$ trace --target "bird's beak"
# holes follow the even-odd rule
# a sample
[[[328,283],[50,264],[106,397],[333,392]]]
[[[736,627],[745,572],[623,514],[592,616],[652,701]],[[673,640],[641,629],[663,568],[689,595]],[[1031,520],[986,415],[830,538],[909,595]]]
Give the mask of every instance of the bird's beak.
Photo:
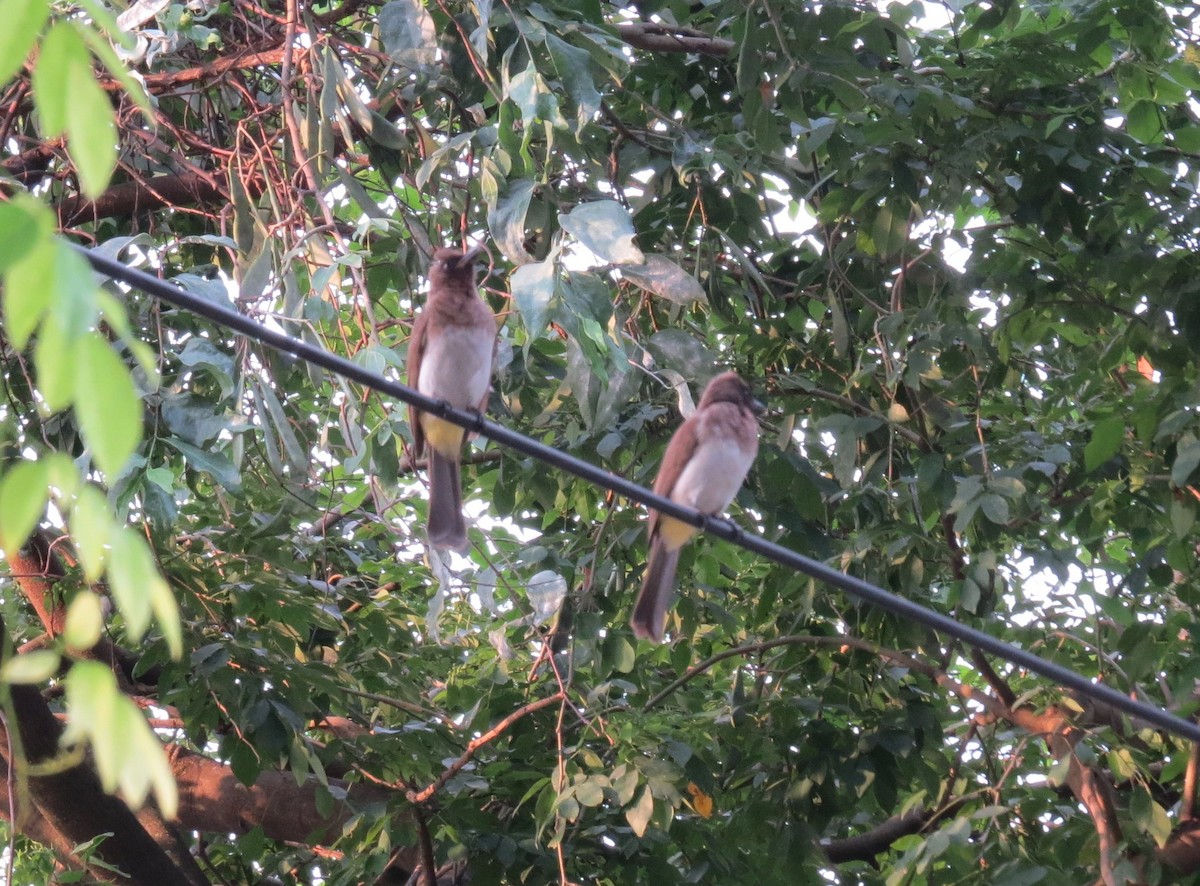
[[[457,268],[461,270],[467,269],[475,264],[479,256],[485,253],[484,247],[480,246],[476,246],[466,251],[456,262]]]

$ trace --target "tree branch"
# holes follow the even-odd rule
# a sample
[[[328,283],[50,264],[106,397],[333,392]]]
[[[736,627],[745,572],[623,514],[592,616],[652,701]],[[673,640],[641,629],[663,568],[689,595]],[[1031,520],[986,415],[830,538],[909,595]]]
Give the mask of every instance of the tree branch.
[[[717,57],[726,57],[732,53],[736,45],[733,41],[710,36],[694,29],[682,27],[673,27],[651,22],[631,22],[616,25],[616,30],[621,40],[631,46],[656,52],[681,53],[695,53]]]
[[[94,201],[80,196],[65,197],[55,207],[60,225],[68,227],[82,223],[149,212],[168,207],[191,206],[223,206],[228,204],[230,198],[211,176],[194,172],[185,172],[173,175],[162,175],[142,180],[126,182],[112,187]]]
[[[94,853],[98,859],[125,873],[133,883],[160,886],[196,886],[207,882],[186,873],[150,835],[125,803],[117,797],[105,793],[95,772],[84,761],[68,766],[51,766],[27,776],[30,797],[49,825],[74,845],[82,845],[105,833],[112,834],[98,845]],[[54,761],[59,757],[63,728],[36,689],[27,685],[11,685],[11,706],[24,755],[23,761],[11,760],[14,769],[25,764],[33,766]]]
[[[469,743],[465,752],[442,772],[434,782],[419,792],[409,791],[407,797],[413,804],[424,804],[469,762],[480,748],[493,741],[520,719],[540,709],[565,700],[565,694],[560,691],[551,696],[525,705],[505,717],[495,726]]]

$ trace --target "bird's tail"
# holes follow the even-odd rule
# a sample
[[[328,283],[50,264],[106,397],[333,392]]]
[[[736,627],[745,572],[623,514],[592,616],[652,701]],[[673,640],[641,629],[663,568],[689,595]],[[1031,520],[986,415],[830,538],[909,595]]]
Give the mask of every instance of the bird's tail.
[[[428,537],[431,544],[435,547],[444,549],[461,550],[467,547],[466,527],[462,511],[462,495],[459,457],[457,453],[453,456],[444,455],[431,447],[429,451],[428,464],[429,486]]]
[[[660,537],[656,537],[651,544],[642,587],[634,607],[631,624],[635,636],[662,642],[667,610],[673,597],[675,576],[681,548],[667,546]]]

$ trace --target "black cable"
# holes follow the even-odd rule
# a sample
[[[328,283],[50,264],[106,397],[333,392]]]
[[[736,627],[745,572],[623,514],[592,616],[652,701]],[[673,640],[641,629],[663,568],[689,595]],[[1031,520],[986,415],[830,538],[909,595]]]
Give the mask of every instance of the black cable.
[[[1200,742],[1200,726],[1162,709],[1131,698],[1106,685],[1094,683],[1078,673],[916,603],[746,531],[727,519],[712,517],[680,505],[626,479],[490,421],[474,411],[460,410],[366,369],[345,358],[265,326],[227,306],[217,304],[115,260],[76,246],[98,272],[204,317],[266,345],[295,356],[462,427],[640,503],[656,509],[736,545],[843,590],[850,595],[903,618],[910,619],[1039,674],[1077,692],[1192,741]]]

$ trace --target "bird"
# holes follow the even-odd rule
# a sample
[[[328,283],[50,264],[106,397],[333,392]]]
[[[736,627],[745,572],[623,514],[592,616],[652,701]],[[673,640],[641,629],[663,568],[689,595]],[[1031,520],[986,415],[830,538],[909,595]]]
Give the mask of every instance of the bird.
[[[765,409],[746,382],[734,372],[725,372],[710,380],[694,413],[676,430],[667,447],[652,491],[710,516],[723,512],[735,497],[758,452],[758,417]],[[650,508],[648,526],[649,550],[643,582],[630,623],[636,637],[662,642],[668,606],[671,602],[680,552],[684,544],[699,530],[695,527]]]
[[[408,352],[408,383],[420,393],[460,409],[484,409],[489,391],[498,331],[495,315],[478,294],[476,260],[484,248],[478,246],[464,252],[450,247],[435,250],[429,272],[430,292],[426,305],[414,321]],[[426,412],[409,407],[409,418],[416,459],[428,450],[429,499],[427,533],[430,544],[439,549],[463,550],[467,547],[466,527],[462,509],[460,466],[465,429]]]

